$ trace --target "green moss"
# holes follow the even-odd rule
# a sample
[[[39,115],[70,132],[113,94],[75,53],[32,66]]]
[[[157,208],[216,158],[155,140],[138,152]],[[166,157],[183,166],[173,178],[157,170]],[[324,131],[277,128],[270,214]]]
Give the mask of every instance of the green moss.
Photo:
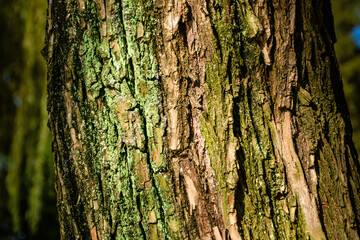
[[[261,34],[263,30],[262,26],[259,21],[252,9],[252,8],[248,2],[249,1],[242,1],[245,6],[244,8],[245,14],[243,24],[243,30],[242,34],[246,37],[250,39],[252,39]]]
[[[89,208],[84,204],[85,208],[83,213],[85,218],[91,218],[89,225],[94,224],[104,238],[109,238],[112,233],[120,239],[124,238],[137,239],[153,237],[178,239],[182,230],[173,205],[173,194],[163,147],[164,121],[160,113],[159,83],[157,77],[158,65],[154,48],[156,19],[152,16],[153,6],[135,1],[117,1],[106,7],[111,9],[112,18],[88,22],[88,27],[76,33],[82,36],[76,39],[79,50],[79,55],[70,60],[66,59],[69,68],[74,66],[77,70],[72,89],[73,110],[78,107],[81,116],[72,116],[74,121],[83,121],[83,124],[74,124],[77,138],[81,141],[81,151],[69,140],[69,148],[73,149],[72,162],[69,166],[78,178],[80,196],[78,201],[82,202],[88,199],[96,199],[98,207]],[[89,19],[96,18],[101,10],[95,3],[87,1],[85,13]],[[149,224],[148,219],[149,213],[156,212],[156,222]],[[142,36],[138,37],[133,30],[143,23]],[[118,226],[111,231],[103,225],[110,225],[110,218],[112,226]],[[63,221],[68,228],[72,228],[71,221]],[[102,29],[106,25],[106,32]],[[72,61],[78,57],[79,61]],[[128,227],[134,225],[142,227]],[[105,223],[100,219],[106,219]]]

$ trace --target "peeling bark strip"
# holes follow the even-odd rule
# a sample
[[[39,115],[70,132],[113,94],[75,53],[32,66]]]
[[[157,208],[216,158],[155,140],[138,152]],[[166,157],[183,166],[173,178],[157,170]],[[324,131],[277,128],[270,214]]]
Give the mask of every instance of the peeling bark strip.
[[[49,1],[47,44],[44,54],[48,65],[48,100],[49,124],[53,134],[53,149],[55,158],[59,216],[62,239],[304,239],[359,239],[360,186],[359,163],[351,139],[351,128],[333,47],[335,41],[329,1],[273,1],[162,0],[147,1],[127,0],[91,0]]]

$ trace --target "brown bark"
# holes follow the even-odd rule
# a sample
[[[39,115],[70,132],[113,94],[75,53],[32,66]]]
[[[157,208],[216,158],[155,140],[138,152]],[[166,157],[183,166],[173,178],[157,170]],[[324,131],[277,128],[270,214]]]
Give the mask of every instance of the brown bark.
[[[95,3],[78,1],[64,3],[50,2],[48,22],[49,109],[57,172],[57,186],[62,237],[102,239],[114,238],[187,239],[228,239],[359,238],[359,164],[351,139],[351,127],[333,47],[335,40],[329,1],[221,1],[189,0],[167,1],[99,1]]]

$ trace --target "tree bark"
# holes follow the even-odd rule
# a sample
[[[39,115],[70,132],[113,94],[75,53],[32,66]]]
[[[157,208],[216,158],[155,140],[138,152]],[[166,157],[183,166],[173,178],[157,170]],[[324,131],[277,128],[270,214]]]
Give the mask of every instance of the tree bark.
[[[333,46],[335,40],[330,2],[325,0],[269,1],[160,0],[150,1],[120,0],[72,1],[49,1],[47,44],[44,54],[48,64],[48,98],[49,124],[53,134],[53,148],[56,166],[56,186],[62,239],[292,239],[296,238],[329,239],[359,239],[360,182],[358,158],[351,139],[351,126]]]

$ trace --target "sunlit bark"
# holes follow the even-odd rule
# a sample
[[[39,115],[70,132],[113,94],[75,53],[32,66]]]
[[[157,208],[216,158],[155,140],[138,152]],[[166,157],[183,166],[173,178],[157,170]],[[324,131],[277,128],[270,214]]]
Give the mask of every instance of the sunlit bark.
[[[205,1],[201,0],[155,1],[82,1],[50,2],[49,7],[47,37],[48,86],[50,125],[53,135],[53,146],[55,157],[59,216],[62,239],[229,239],[358,238],[359,186],[359,165],[351,138],[351,128],[333,47],[335,39],[329,1]]]

